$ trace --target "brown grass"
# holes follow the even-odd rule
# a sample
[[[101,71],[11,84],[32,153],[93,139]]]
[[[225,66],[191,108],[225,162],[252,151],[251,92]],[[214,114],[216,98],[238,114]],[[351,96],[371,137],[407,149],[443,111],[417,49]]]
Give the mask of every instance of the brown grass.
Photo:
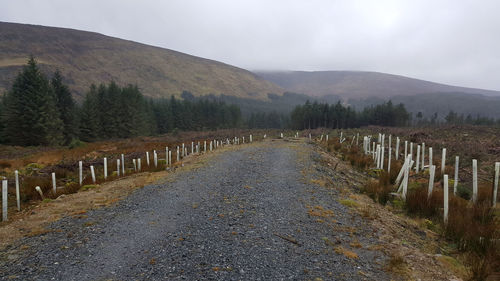
[[[382,171],[380,175],[378,180],[369,180],[364,186],[362,190],[371,198],[375,201],[383,205],[387,203],[390,198],[390,192],[392,192],[393,187],[390,183],[390,178],[388,172]]]

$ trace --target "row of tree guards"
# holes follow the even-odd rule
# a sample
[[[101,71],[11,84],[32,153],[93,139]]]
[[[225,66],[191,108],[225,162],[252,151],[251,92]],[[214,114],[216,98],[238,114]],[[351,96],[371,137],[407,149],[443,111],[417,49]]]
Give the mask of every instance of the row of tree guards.
[[[249,135],[249,139],[236,137],[232,139],[220,140],[215,140],[199,142],[191,142],[190,150],[184,142],[179,146],[177,146],[175,152],[176,162],[179,162],[189,155],[207,153],[226,145],[237,145],[254,142],[253,136]],[[149,151],[145,152],[145,160],[148,167],[153,164],[155,168],[160,168],[160,161],[164,161],[164,169],[170,169],[174,163],[172,160],[172,150],[165,146],[165,158],[159,158],[159,153],[155,150],[152,151],[152,159]],[[126,169],[126,158],[124,154],[121,154],[116,161],[116,170],[112,172],[117,176],[123,176],[127,173],[132,172],[142,172],[142,158],[136,158],[132,159],[132,168]],[[2,221],[8,221],[8,179],[2,180]],[[20,183],[18,169],[15,172],[15,183],[17,211],[21,211],[20,196]],[[81,187],[83,185],[84,177],[83,161],[78,161],[78,182]],[[102,176],[105,182],[109,177],[108,168],[108,157],[103,157],[103,174]],[[57,190],[63,187],[57,187],[56,174],[51,172],[52,188],[53,193],[57,195]],[[95,184],[97,180],[96,174],[96,170],[93,165],[89,166],[91,181]],[[33,188],[39,193],[43,201],[44,195],[39,185]],[[264,139],[268,136],[264,135]]]
[[[397,187],[397,194],[400,194],[403,200],[406,200],[410,172],[413,171],[417,174],[427,169],[429,170],[428,198],[431,197],[434,186],[436,167],[433,163],[433,147],[428,147],[428,157],[426,162],[426,147],[425,143],[416,145],[416,154],[414,154],[414,148],[415,144],[412,142],[404,141],[404,163],[396,178],[395,187]],[[396,137],[396,143],[394,153],[392,150],[392,135],[388,136],[388,143],[385,143],[386,136],[380,132],[376,141],[372,141],[372,136],[363,136],[363,150],[366,155],[372,155],[376,169],[386,170],[390,174],[392,155],[394,154],[395,159],[398,160],[400,156],[400,145],[401,141],[399,137]],[[443,194],[444,198],[443,215],[445,224],[448,219],[448,201],[449,175],[445,174],[446,158],[446,148],[442,148],[441,152],[441,174],[443,177]],[[471,201],[475,204],[478,198],[478,174],[477,176],[478,163],[476,159],[472,159],[472,196]],[[495,207],[499,182],[500,162],[495,162],[495,169],[492,202],[492,206]],[[459,179],[458,177],[459,169],[459,156],[455,156],[454,176],[453,185],[453,192],[456,196]],[[386,168],[384,158],[387,155],[388,159]],[[359,140],[359,133],[355,138]]]
[[[432,195],[434,184],[436,167],[433,163],[433,148],[429,146],[427,160],[425,143],[416,145],[416,154],[414,155],[415,144],[404,140],[404,163],[396,179],[395,186],[399,195],[406,201],[410,171],[414,170],[416,174],[428,169],[429,175],[428,198]],[[376,169],[391,171],[392,154],[399,161],[401,138],[396,137],[395,150],[392,149],[392,136],[389,134],[387,144],[385,134],[379,134],[376,141],[372,141],[372,136],[363,136],[363,150],[366,155],[372,155]],[[237,145],[245,143],[245,138],[234,137],[233,139],[204,141],[203,145],[199,142],[191,142],[190,153],[185,143],[176,147],[175,157],[177,162],[189,155],[200,154],[203,146],[203,152],[211,151],[225,145]],[[442,148],[441,161],[441,172],[443,176],[444,198],[444,209],[443,213],[444,221],[447,222],[448,214],[448,175],[444,174],[446,161],[446,148]],[[153,164],[156,169],[159,165],[159,160],[165,160],[165,169],[169,169],[172,165],[172,151],[165,147],[165,159],[160,159],[157,151],[153,149]],[[2,180],[2,221],[8,221],[7,211],[8,180]],[[473,158],[472,163],[473,182],[472,191],[472,203],[477,201],[478,191],[477,160]],[[492,205],[495,207],[499,182],[500,162],[495,162],[495,169]],[[125,155],[121,154],[116,161],[116,176],[128,174],[126,168]],[[453,193],[457,194],[459,163],[459,156],[456,156],[453,186]],[[19,173],[15,170],[15,179],[17,210],[21,210],[20,202]],[[132,158],[133,172],[142,172],[142,158]],[[83,161],[79,161],[78,176],[80,186],[84,181]],[[103,179],[108,180],[108,159],[103,157]],[[96,172],[93,165],[90,165],[90,175],[93,183],[96,183]],[[56,175],[52,173],[52,184],[54,195],[57,191]],[[359,133],[353,137],[349,145],[359,145]],[[150,167],[150,153],[148,150],[145,154],[146,165]],[[40,187],[36,185],[35,189],[43,200],[44,196]],[[339,143],[343,143],[347,140],[340,131]],[[321,135],[320,141],[329,140],[329,135]],[[254,142],[251,134],[247,142]],[[387,167],[385,167],[385,156],[388,161]],[[299,132],[296,132],[295,137],[299,139]],[[284,138],[283,132],[278,137]],[[307,137],[312,140],[311,133]],[[268,136],[264,135],[264,139]]]

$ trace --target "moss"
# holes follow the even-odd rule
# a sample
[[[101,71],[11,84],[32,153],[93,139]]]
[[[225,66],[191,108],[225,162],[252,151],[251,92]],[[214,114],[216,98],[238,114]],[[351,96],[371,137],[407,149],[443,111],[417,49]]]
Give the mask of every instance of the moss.
[[[83,191],[86,191],[92,189],[94,189],[98,187],[98,185],[85,185],[81,187],[82,192]]]
[[[348,199],[343,199],[339,200],[339,202],[340,203],[345,206],[351,208],[355,208],[359,206],[360,205],[356,202],[352,200]]]
[[[404,206],[404,202],[402,200],[396,199],[392,201],[392,206],[393,204],[394,208],[402,209]]]

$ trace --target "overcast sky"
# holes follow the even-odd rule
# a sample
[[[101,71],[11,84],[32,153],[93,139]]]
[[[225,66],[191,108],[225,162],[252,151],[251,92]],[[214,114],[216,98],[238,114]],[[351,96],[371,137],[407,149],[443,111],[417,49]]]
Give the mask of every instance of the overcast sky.
[[[500,90],[500,1],[490,0],[473,1],[463,0],[440,1],[436,0],[391,1],[387,0],[358,1],[354,0],[339,1],[327,0],[247,0],[167,0],[163,1],[143,0],[83,0],[79,1],[57,0],[0,0],[0,21],[36,24],[86,30],[167,48],[223,62],[251,70],[360,70],[386,72],[455,85]]]

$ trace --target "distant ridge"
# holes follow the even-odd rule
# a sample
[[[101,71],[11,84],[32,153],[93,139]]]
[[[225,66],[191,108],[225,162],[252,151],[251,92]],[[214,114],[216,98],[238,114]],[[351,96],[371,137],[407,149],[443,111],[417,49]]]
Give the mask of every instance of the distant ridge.
[[[269,92],[280,95],[284,93],[280,87],[246,70],[215,61],[193,56],[175,51],[111,37],[96,33],[62,28],[0,22],[0,94],[10,87],[15,76],[26,62],[29,55],[33,54],[40,64],[43,70],[49,74],[59,67],[76,98],[82,97],[92,83],[108,82],[113,80],[119,84],[137,84],[144,94],[151,97],[166,97],[173,94],[180,95],[184,90],[189,91],[196,96],[211,94],[222,94],[245,98],[266,100]]]
[[[321,97],[329,95],[335,95],[345,99],[356,99],[373,97],[382,98],[387,98],[395,96],[410,96],[429,93],[456,93],[479,94],[489,96],[500,96],[500,91],[487,90],[453,86],[396,75],[376,72],[352,71],[318,71],[314,72],[298,71],[284,71],[266,72],[263,71],[254,73],[284,88],[288,91],[305,94],[310,96]]]

